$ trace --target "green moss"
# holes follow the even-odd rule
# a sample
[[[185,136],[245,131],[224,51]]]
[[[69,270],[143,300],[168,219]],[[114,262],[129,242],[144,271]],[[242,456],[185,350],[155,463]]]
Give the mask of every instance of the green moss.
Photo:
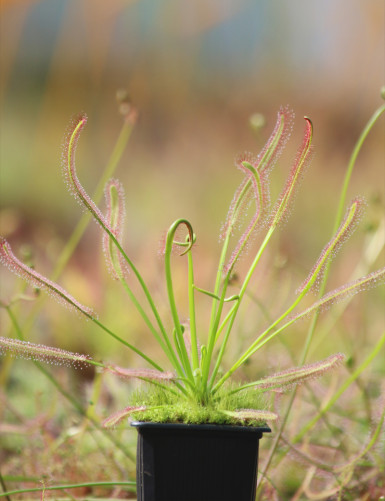
[[[229,385],[219,391],[211,400],[204,404],[195,400],[185,397],[182,393],[175,394],[157,386],[148,385],[149,387],[139,390],[132,395],[130,405],[137,406],[146,406],[147,410],[135,413],[133,417],[139,421],[161,422],[195,424],[233,424],[251,426],[260,426],[266,423],[262,421],[252,420],[242,421],[226,414],[227,411],[234,411],[242,409],[252,409],[265,410],[267,406],[265,396],[254,389],[247,389],[232,394],[228,394],[237,387],[233,385]]]

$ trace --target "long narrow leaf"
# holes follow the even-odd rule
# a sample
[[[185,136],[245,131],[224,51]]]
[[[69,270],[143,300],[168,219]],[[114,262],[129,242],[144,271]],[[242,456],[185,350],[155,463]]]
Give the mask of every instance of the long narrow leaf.
[[[59,302],[82,314],[91,319],[97,317],[93,310],[83,305],[63,288],[36,271],[19,260],[13,253],[10,245],[4,238],[0,237],[0,261],[14,273],[29,283],[33,286],[46,291],[51,294],[51,296]]]
[[[77,367],[82,367],[85,365],[90,364],[103,367],[103,364],[94,361],[87,355],[80,354],[57,348],[15,339],[12,338],[0,337],[0,354],[3,352],[9,353],[13,355],[36,361],[40,361],[57,365],[62,365]]]
[[[110,227],[119,243],[122,244],[122,237],[125,217],[124,194],[124,189],[121,183],[116,179],[111,179],[107,184],[105,188],[105,196],[107,208],[107,212],[106,219],[109,223]],[[103,248],[106,259],[107,265],[111,275],[116,279],[123,277],[127,274],[128,270],[127,264],[124,260],[122,255],[119,251],[107,232],[103,232]]]
[[[356,198],[350,205],[342,222],[333,237],[323,249],[316,263],[306,279],[296,292],[300,294],[305,293],[313,287],[317,287],[321,282],[324,274],[325,268],[338,251],[343,244],[354,231],[360,219],[365,204],[363,198]]]
[[[272,213],[270,226],[274,227],[285,222],[287,218],[296,193],[305,171],[311,159],[312,151],[312,142],[313,130],[312,123],[308,117],[305,117],[306,122],[306,126],[302,144],[299,149],[295,160],[285,186],[280,196]]]
[[[335,368],[342,363],[345,358],[344,354],[338,353],[325,359],[312,364],[308,364],[301,367],[292,368],[274,374],[260,380],[243,385],[235,390],[233,393],[248,388],[254,388],[259,391],[268,391],[279,388],[286,388],[294,385],[303,383],[308,380],[320,377],[325,373]]]

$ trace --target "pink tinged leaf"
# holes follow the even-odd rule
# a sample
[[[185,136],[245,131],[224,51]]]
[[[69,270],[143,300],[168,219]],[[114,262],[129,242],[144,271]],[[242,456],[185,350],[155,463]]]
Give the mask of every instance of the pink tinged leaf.
[[[107,212],[106,219],[113,234],[121,245],[125,216],[124,193],[123,187],[119,181],[115,179],[111,179],[107,184],[105,190],[105,196],[107,208]],[[108,268],[112,276],[116,279],[126,276],[128,272],[128,268],[124,259],[108,233],[104,231],[103,236],[103,248]]]
[[[79,180],[77,176],[75,162],[75,155],[76,149],[81,132],[84,128],[87,122],[87,118],[86,114],[81,114],[73,119],[69,127],[65,137],[62,156],[62,168],[65,180],[70,191],[77,201],[87,209],[98,223],[103,227],[108,227],[108,224],[101,212],[86,192]]]
[[[305,365],[301,367],[292,368],[274,374],[254,383],[250,383],[247,387],[251,386],[259,390],[267,390],[265,391],[273,390],[278,388],[287,387],[302,383],[310,379],[318,378],[327,372],[339,366],[344,361],[345,357],[342,353],[337,353],[325,359],[312,364]]]
[[[290,318],[290,321],[293,322],[300,319],[305,318],[318,310],[321,311],[327,310],[330,306],[339,302],[340,301],[349,297],[353,297],[357,293],[365,291],[377,286],[385,282],[385,267],[384,267],[368,275],[346,284],[328,293],[304,311]]]
[[[241,219],[243,214],[246,213],[249,204],[251,199],[250,192],[251,183],[246,176],[235,193],[232,201],[230,205],[225,224],[223,226],[221,232],[220,239],[223,240],[229,235],[233,234],[234,229]]]
[[[247,161],[242,161],[239,167],[245,174],[245,190],[247,187],[247,183],[249,183],[252,189],[252,193],[255,200],[256,208],[255,212],[245,231],[240,238],[231,256],[229,261],[224,270],[225,274],[229,273],[232,269],[244,250],[250,239],[256,232],[256,230],[263,219],[266,213],[269,197],[267,187],[267,179],[265,174],[261,175],[257,169]],[[239,207],[235,206],[236,209],[239,213]],[[235,211],[232,216],[232,218],[234,220]]]
[[[119,424],[122,420],[137,412],[141,412],[146,410],[146,406],[135,407],[131,407],[129,406],[113,414],[107,418],[102,422],[102,426],[106,428],[115,426]]]
[[[105,194],[107,209],[107,221],[109,221],[112,232],[119,242],[123,233],[123,228],[125,217],[125,209],[124,200],[125,196],[123,187],[119,180],[115,179],[110,179],[105,188]]]
[[[277,120],[273,131],[269,139],[253,165],[258,169],[260,173],[270,172],[274,166],[276,162],[283,150],[291,134],[292,129],[293,129],[294,115],[293,111],[288,107],[281,107],[278,113]]]
[[[175,374],[170,371],[160,371],[153,369],[130,369],[122,368],[114,365],[110,365],[105,368],[105,370],[113,374],[126,379],[136,378],[148,380],[159,381],[172,381],[176,379]]]
[[[235,165],[245,173],[244,161],[258,170],[262,182],[264,197],[264,207],[267,209],[269,202],[268,179],[268,175],[272,169],[283,150],[290,136],[292,130],[294,118],[294,113],[287,107],[281,107],[278,113],[276,124],[272,133],[269,139],[257,158],[253,157],[251,153],[246,153],[239,156],[236,160]],[[235,193],[228,212],[226,222],[221,232],[221,239],[232,233],[235,226],[245,212],[251,198],[252,183],[250,179],[250,172],[247,172],[245,178]]]
[[[327,263],[334,257],[344,243],[354,231],[361,218],[365,204],[364,200],[360,198],[356,198],[352,202],[347,211],[343,220],[336,233],[324,248],[321,253],[319,258],[306,279],[296,292],[299,293],[304,293],[313,288],[318,288],[318,287],[322,280]]]
[[[281,223],[285,222],[287,218],[296,193],[305,171],[311,159],[312,153],[312,141],[313,129],[312,124],[309,118],[305,117],[306,123],[304,136],[302,144],[298,151],[289,176],[284,189],[279,197],[275,207],[272,212],[270,226],[274,227]]]
[[[16,356],[20,356],[24,358],[47,363],[77,367],[82,367],[83,365],[93,363],[92,359],[87,356],[56,348],[24,341],[8,338],[0,337],[0,353],[9,353]]]
[[[270,411],[263,410],[249,409],[241,409],[234,411],[222,411],[231,417],[240,421],[245,422],[253,420],[258,421],[273,421],[278,419],[278,415]]]
[[[26,265],[19,260],[13,253],[9,244],[2,236],[0,239],[0,261],[14,273],[26,281],[34,287],[45,290],[61,303],[82,314],[89,318],[96,318],[96,314],[89,308],[83,305],[60,286]]]

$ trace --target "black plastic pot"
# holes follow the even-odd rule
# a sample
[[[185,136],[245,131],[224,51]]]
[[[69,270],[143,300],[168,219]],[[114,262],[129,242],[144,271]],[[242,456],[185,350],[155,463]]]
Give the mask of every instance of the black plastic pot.
[[[266,427],[255,428],[238,426],[167,424],[140,422],[134,422],[130,424],[138,429],[137,456],[137,501],[254,501],[256,492],[259,442],[264,432],[271,432],[270,428]]]

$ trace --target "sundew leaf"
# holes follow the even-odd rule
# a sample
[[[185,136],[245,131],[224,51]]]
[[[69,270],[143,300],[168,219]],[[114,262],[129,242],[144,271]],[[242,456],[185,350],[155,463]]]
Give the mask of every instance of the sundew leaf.
[[[102,422],[102,426],[106,428],[111,427],[113,427],[117,425],[124,419],[137,412],[145,411],[147,409],[145,406],[141,406],[135,407],[133,406],[129,406],[111,415]]]
[[[269,391],[277,388],[290,387],[296,384],[300,384],[310,379],[318,378],[327,372],[339,366],[344,361],[345,357],[342,353],[338,353],[315,363],[305,365],[301,367],[291,368],[266,377],[260,380],[242,386],[241,389],[244,389],[252,387],[256,389],[256,390]]]
[[[275,126],[271,136],[258,156],[254,165],[261,174],[271,171],[282,152],[286,144],[290,137],[293,127],[295,113],[287,106],[279,109]]]
[[[269,204],[268,175],[272,169],[283,150],[290,136],[293,127],[294,113],[287,107],[281,107],[278,113],[277,120],[272,134],[257,158],[253,157],[251,153],[246,153],[236,158],[235,164],[242,172],[246,174],[244,179],[236,191],[230,205],[226,221],[221,233],[221,240],[232,234],[234,228],[244,216],[246,209],[253,196],[257,199],[257,210],[261,213],[261,209],[258,205],[263,201],[263,208],[266,211]],[[258,177],[254,173],[254,178],[259,178],[262,189],[263,197],[255,196],[258,192],[255,186],[250,166],[258,172]],[[245,162],[249,164],[249,168],[245,168]]]
[[[240,165],[241,170],[245,173],[245,178],[246,182],[243,189],[247,189],[247,183],[250,183],[252,196],[255,200],[256,209],[247,227],[240,238],[232,254],[228,263],[224,269],[224,273],[226,274],[230,272],[246,247],[250,240],[251,236],[255,234],[258,227],[266,214],[269,203],[269,196],[267,186],[267,178],[266,174],[260,174],[258,170],[250,163],[246,161],[242,161]],[[232,226],[236,220],[236,212],[233,215],[234,221],[231,222]],[[242,199],[242,193],[239,198]],[[239,211],[239,206],[236,211]]]
[[[98,224],[112,232],[107,221],[99,209],[85,190],[77,177],[75,161],[75,155],[79,137],[87,122],[87,115],[83,113],[75,117],[71,122],[65,136],[62,154],[62,171],[69,190],[76,200],[90,212]]]
[[[196,235],[190,231],[189,226],[191,226],[189,222],[186,228],[182,228],[183,224],[178,225],[173,233],[172,241],[170,243],[169,233],[170,229],[166,231],[164,231],[160,239],[158,249],[158,253],[159,257],[163,258],[168,252],[172,255],[177,256],[182,256],[188,253],[188,252],[192,247],[191,242],[191,238],[194,245],[196,242]],[[188,231],[186,235],[185,230],[187,228]]]
[[[312,140],[313,130],[312,123],[308,117],[305,117],[306,125],[302,144],[299,148],[289,176],[286,182],[286,184],[272,212],[271,218],[270,227],[274,227],[285,222],[287,218],[296,193],[305,171],[310,162],[312,154]]]
[[[63,365],[77,367],[81,367],[88,364],[97,365],[102,365],[92,360],[88,355],[84,355],[44,345],[18,340],[11,338],[0,337],[0,353],[9,353],[12,355],[36,361],[41,361],[47,363],[58,365]]]
[[[243,218],[252,197],[251,190],[252,185],[247,174],[235,192],[231,203],[228,212],[225,224],[224,224],[220,235],[220,239],[223,240],[229,235],[233,235],[234,229],[238,226],[241,219]],[[239,167],[245,161],[251,164],[254,160],[251,159],[247,153],[236,160],[236,165]]]
[[[385,267],[378,270],[356,280],[348,283],[328,293],[304,311],[289,318],[290,323],[308,316],[318,310],[323,311],[328,309],[332,305],[337,303],[342,300],[353,296],[358,293],[372,288],[377,286],[385,281]]]
[[[59,302],[84,315],[88,318],[96,318],[96,315],[93,310],[83,305],[59,285],[45,277],[19,260],[13,253],[10,244],[2,237],[0,237],[0,261],[14,273],[26,281],[33,286],[46,291]]]
[[[176,379],[176,377],[174,373],[170,371],[160,371],[153,369],[131,369],[123,368],[113,365],[109,365],[105,367],[106,371],[123,378],[127,379],[136,378],[148,380],[153,381],[172,381]]]
[[[182,256],[190,252],[195,240],[195,236],[190,222],[185,219],[177,219],[170,227],[167,233],[164,257],[164,267],[168,299],[175,330],[174,333],[174,344],[184,371],[190,381],[193,379],[192,369],[190,363],[183,336],[184,327],[182,326],[177,309],[173,284],[171,268],[171,255],[176,231],[181,226],[185,226],[188,232],[188,236],[186,240],[186,249],[179,255]]]
[[[219,388],[235,371],[259,349],[278,335],[285,329],[297,321],[308,317],[318,310],[319,311],[327,310],[332,305],[348,297],[351,297],[360,292],[371,289],[385,281],[385,267],[368,275],[346,284],[330,292],[314,303],[307,309],[297,314],[293,315],[287,317],[287,322],[269,335],[267,335],[271,330],[271,326],[256,339],[253,343],[233,365],[229,371],[216,383],[215,389]]]
[[[303,283],[296,292],[299,293],[304,293],[313,288],[318,288],[318,286],[321,282],[327,264],[336,254],[344,243],[354,231],[361,217],[365,203],[365,201],[361,198],[356,198],[351,203],[340,226],[333,237],[323,249],[316,263]]]
[[[121,183],[116,179],[110,179],[105,188],[105,197],[107,208],[106,220],[108,221],[111,230],[117,240],[121,245],[125,218],[124,189]],[[124,277],[129,271],[126,263],[110,236],[107,232],[103,232],[103,249],[106,259],[108,269],[113,278],[118,279]]]

